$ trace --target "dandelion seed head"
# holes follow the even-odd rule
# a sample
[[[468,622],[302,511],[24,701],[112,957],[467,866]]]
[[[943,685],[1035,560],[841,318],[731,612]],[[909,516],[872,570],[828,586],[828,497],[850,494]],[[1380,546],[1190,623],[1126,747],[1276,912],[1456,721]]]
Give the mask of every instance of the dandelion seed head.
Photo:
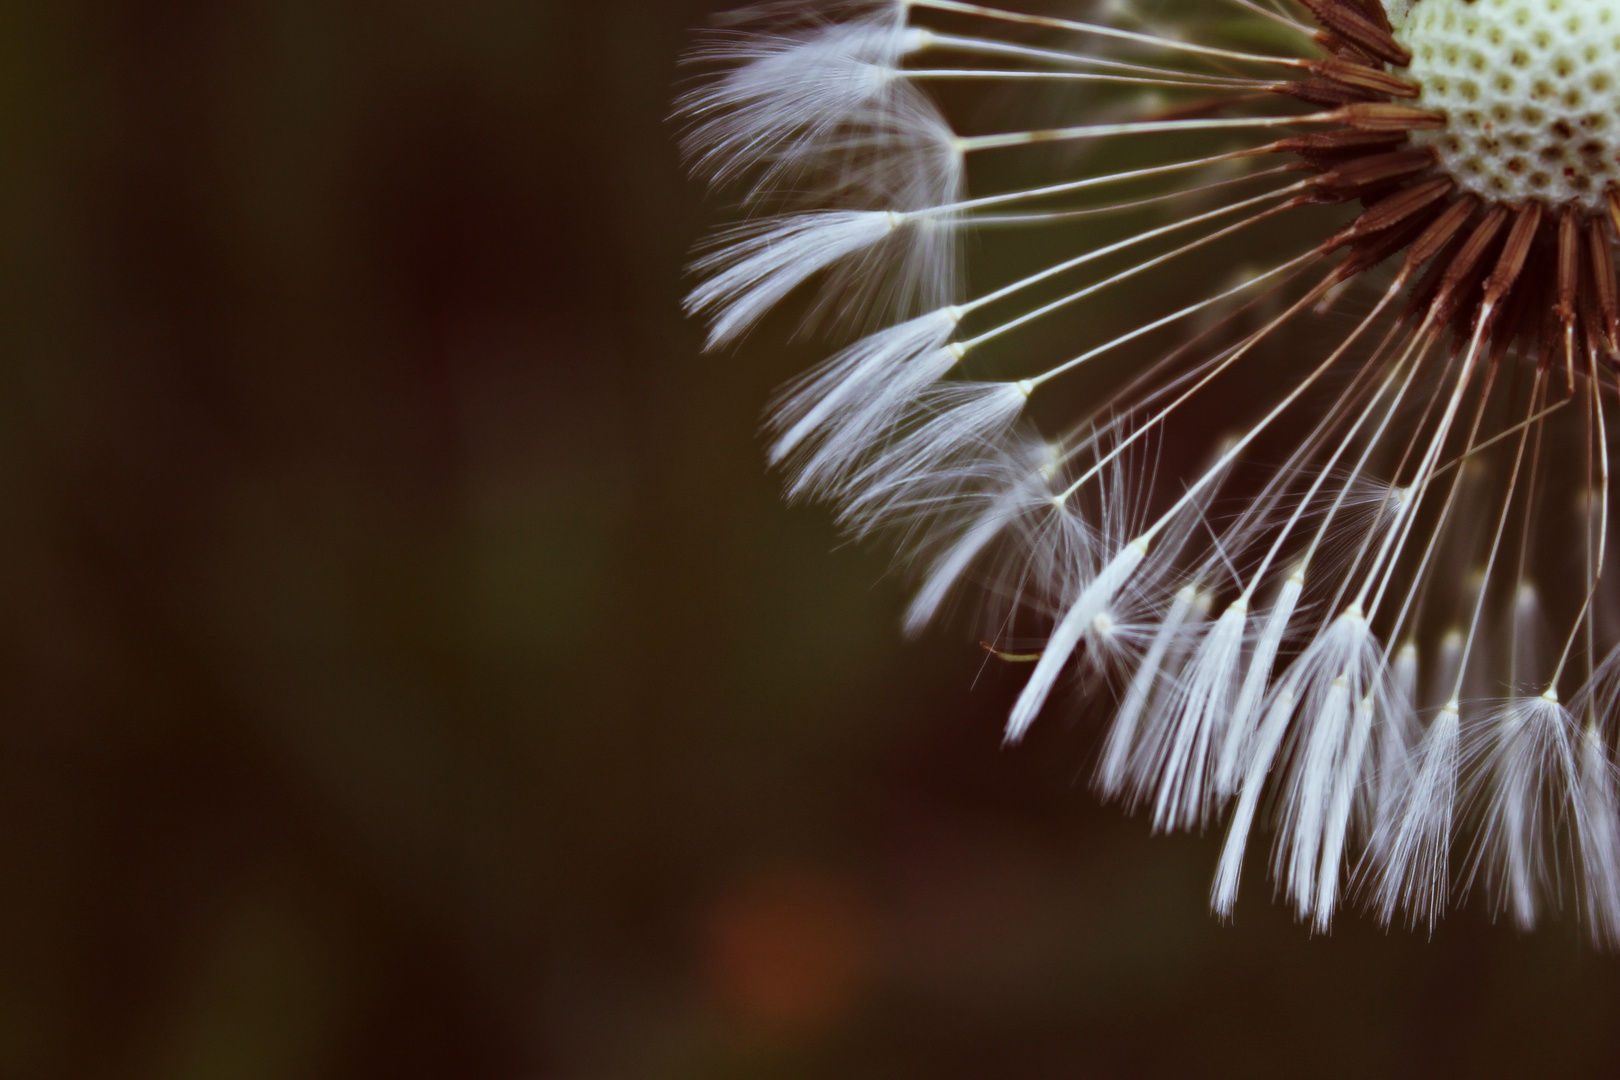
[[[1024,683],[1004,729],[1010,744],[1068,697],[1109,698],[1113,720],[1098,738],[1095,788],[1166,830],[1226,826],[1211,904],[1222,918],[1234,914],[1245,851],[1269,828],[1277,887],[1314,931],[1327,932],[1353,892],[1382,920],[1431,928],[1470,883],[1524,927],[1559,907],[1565,877],[1596,942],[1620,946],[1620,813],[1614,757],[1620,730],[1620,575],[1613,550],[1610,451],[1620,369],[1620,5],[1614,0],[1204,0],[1180,5],[1104,0],[1072,19],[1020,0],[772,0],[699,50],[719,70],[683,98],[693,171],[743,199],[745,217],[701,256],[689,307],[722,346],[755,331],[776,307],[807,307],[833,335],[824,360],[777,396],[766,424],[791,497],[824,500],[854,537],[889,539],[918,587],[903,623],[910,634],[976,605],[990,655],[1011,663]]]
[[[1413,144],[1434,147],[1444,169],[1465,189],[1487,199],[1515,204],[1533,198],[1551,207],[1578,206],[1589,212],[1601,209],[1607,186],[1620,179],[1620,9],[1610,0],[1420,0],[1395,15],[1393,30],[1414,57],[1405,74],[1422,88],[1420,102],[1448,116],[1445,128],[1413,134]]]

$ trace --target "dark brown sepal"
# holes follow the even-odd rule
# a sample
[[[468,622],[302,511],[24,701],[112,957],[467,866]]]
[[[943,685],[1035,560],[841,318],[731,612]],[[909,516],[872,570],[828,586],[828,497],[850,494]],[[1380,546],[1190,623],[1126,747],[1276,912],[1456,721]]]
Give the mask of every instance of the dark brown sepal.
[[[1437,256],[1449,246],[1462,228],[1478,209],[1481,203],[1475,195],[1465,195],[1447,207],[1444,211],[1413,244],[1408,254],[1407,265],[1403,273],[1408,275],[1418,267]]]
[[[1362,5],[1339,0],[1300,0],[1324,28],[1353,43],[1358,47],[1375,57],[1401,67],[1408,67],[1414,57],[1394,37],[1386,19],[1375,19]]]
[[[1494,306],[1500,304],[1518,282],[1528,259],[1545,212],[1540,202],[1531,201],[1520,207],[1516,214],[1512,228],[1494,269],[1485,286],[1486,301]]]
[[[1563,211],[1558,222],[1557,288],[1558,298],[1555,311],[1558,322],[1570,328],[1576,323],[1580,284],[1581,243],[1580,232],[1580,214],[1571,206]]]
[[[1519,346],[1521,356],[1533,356],[1544,363],[1545,326],[1550,322],[1556,327],[1558,322],[1552,312],[1551,291],[1555,288],[1557,249],[1547,222],[1543,219],[1526,253],[1525,261],[1516,281],[1499,306],[1492,343],[1499,358],[1515,345]]]
[[[1363,14],[1367,16],[1373,23],[1386,33],[1393,34],[1393,28],[1382,0],[1346,0],[1352,5],[1360,8]]]
[[[1551,310],[1547,310],[1540,322],[1540,333],[1534,344],[1535,358],[1537,367],[1543,370],[1548,370],[1565,355],[1564,348],[1565,335],[1563,326]]]
[[[1447,120],[1445,114],[1411,105],[1382,102],[1348,104],[1339,109],[1334,119],[1347,125],[1365,131],[1396,131],[1433,130],[1445,127]]]
[[[1445,324],[1473,305],[1468,285],[1483,274],[1485,260],[1511,212],[1506,206],[1498,204],[1491,206],[1456,254],[1448,262],[1439,282],[1439,287],[1433,301],[1438,323]]]
[[[1369,66],[1375,66],[1382,63],[1352,43],[1328,31],[1321,31],[1313,35],[1313,40],[1322,52],[1343,61]]]
[[[1270,148],[1276,152],[1294,153],[1310,161],[1335,162],[1351,157],[1392,150],[1406,141],[1408,137],[1404,131],[1358,131],[1351,128],[1291,137],[1274,143]]]
[[[1589,248],[1593,287],[1599,316],[1609,340],[1611,352],[1620,342],[1620,288],[1617,279],[1614,251],[1601,218],[1592,218],[1589,224]]]
[[[1420,217],[1453,190],[1455,183],[1448,177],[1440,177],[1406,187],[1370,206],[1334,238],[1331,246],[1336,247],[1356,242],[1371,235],[1407,225],[1412,219]],[[1434,215],[1423,219],[1426,226]]]
[[[1593,354],[1605,357],[1612,366],[1620,366],[1620,344],[1615,335],[1605,324],[1601,311],[1603,303],[1598,294],[1600,289],[1593,276],[1585,276],[1582,281],[1582,298],[1579,306],[1582,327],[1587,347]]]
[[[1361,270],[1371,269],[1403,250],[1420,237],[1439,213],[1439,206],[1431,204],[1420,209],[1394,226],[1359,238],[1352,245],[1352,263]]]
[[[1366,156],[1341,164],[1317,177],[1314,182],[1319,191],[1333,199],[1342,200],[1354,197],[1370,188],[1415,175],[1431,167],[1435,160],[1432,152],[1426,149],[1398,151]]]
[[[1354,103],[1382,100],[1383,96],[1324,80],[1306,80],[1279,83],[1271,87],[1274,91],[1311,104],[1333,107]]]
[[[1420,88],[1417,84],[1379,68],[1336,60],[1323,60],[1310,62],[1307,69],[1319,78],[1374,97],[1389,98],[1415,98],[1420,94]]]

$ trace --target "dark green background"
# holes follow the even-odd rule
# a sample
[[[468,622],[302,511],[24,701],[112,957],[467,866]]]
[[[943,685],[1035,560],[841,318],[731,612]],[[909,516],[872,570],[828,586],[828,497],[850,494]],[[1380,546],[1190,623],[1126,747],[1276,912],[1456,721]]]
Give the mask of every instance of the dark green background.
[[[1091,726],[1048,718],[1024,749],[1000,750],[998,727],[1016,683],[956,632],[904,644],[882,552],[840,547],[823,511],[781,506],[754,431],[769,389],[805,360],[773,326],[737,355],[704,357],[678,306],[685,252],[724,211],[681,178],[665,119],[679,50],[715,6],[695,0],[106,0],[18,0],[0,9],[0,1077],[72,1078],[744,1078],[1614,1075],[1620,971],[1564,924],[1525,938],[1467,909],[1427,941],[1349,916],[1330,939],[1314,939],[1269,901],[1256,864],[1234,927],[1205,914],[1215,838],[1156,839],[1085,792]]]

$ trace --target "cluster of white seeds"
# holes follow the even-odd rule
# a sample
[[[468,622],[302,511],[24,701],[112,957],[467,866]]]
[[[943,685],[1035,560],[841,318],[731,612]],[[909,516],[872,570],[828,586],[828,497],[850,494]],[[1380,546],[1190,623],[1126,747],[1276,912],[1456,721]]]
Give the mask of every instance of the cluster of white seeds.
[[[1397,36],[1415,56],[1407,74],[1422,87],[1422,103],[1449,116],[1446,129],[1415,134],[1414,142],[1435,147],[1445,168],[1463,187],[1489,200],[1514,203],[1533,198],[1553,207],[1574,204],[1596,211],[1609,184],[1620,182],[1620,0],[1421,0],[1390,6]]]

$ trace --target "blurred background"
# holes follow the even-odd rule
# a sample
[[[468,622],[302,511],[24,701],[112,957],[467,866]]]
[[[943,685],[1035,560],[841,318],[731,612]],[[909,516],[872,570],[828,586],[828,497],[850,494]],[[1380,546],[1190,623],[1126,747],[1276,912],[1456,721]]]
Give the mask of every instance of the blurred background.
[[[841,546],[823,510],[785,508],[764,468],[755,423],[771,388],[807,358],[767,332],[738,355],[704,356],[678,304],[689,246],[725,213],[681,177],[666,116],[680,51],[718,5],[697,0],[21,0],[0,9],[0,1077],[217,1078],[744,1078],[1614,1075],[1620,1044],[1620,969],[1563,924],[1525,937],[1465,910],[1427,941],[1349,916],[1330,939],[1313,939],[1253,880],[1232,927],[1205,913],[1216,838],[1157,838],[1084,790],[1095,735],[1083,720],[1047,722],[1017,751],[999,747],[999,724],[1017,684],[953,632],[906,645],[896,631],[903,598],[879,552]]]

